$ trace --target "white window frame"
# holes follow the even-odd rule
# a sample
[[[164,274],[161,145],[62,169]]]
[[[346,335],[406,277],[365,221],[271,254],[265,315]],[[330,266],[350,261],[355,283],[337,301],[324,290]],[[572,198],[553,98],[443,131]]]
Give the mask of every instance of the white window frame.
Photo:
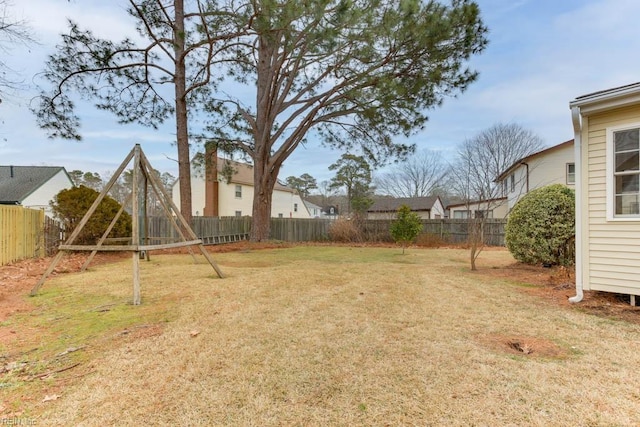
[[[235,213],[235,217],[241,217],[242,215],[242,211],[240,211],[236,210]]]
[[[242,186],[240,185],[235,185],[235,198],[238,199],[242,199]]]
[[[566,166],[566,184],[569,185],[575,185],[575,178],[576,174],[575,167],[575,163],[567,163]],[[573,173],[570,172],[569,169],[572,165],[573,167]],[[571,176],[574,179],[570,179]]]
[[[511,173],[509,177],[510,185],[510,191],[511,193],[515,192],[515,172],[513,173]]]
[[[640,214],[615,214],[615,176],[614,135],[615,132],[633,129],[640,129],[640,121],[622,126],[610,127],[606,128],[606,209],[606,217],[607,221],[617,222],[628,221],[640,221]],[[638,172],[640,176],[640,169]]]

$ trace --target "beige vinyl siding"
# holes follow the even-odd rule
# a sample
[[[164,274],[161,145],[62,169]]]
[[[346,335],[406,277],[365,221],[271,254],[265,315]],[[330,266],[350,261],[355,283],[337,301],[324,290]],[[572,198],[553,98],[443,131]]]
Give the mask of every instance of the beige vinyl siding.
[[[634,123],[640,123],[640,107],[628,107],[590,116],[584,121],[583,144],[583,159],[586,163],[587,176],[583,178],[585,200],[583,206],[588,214],[586,222],[585,254],[585,264],[583,269],[585,289],[640,295],[640,221],[629,221],[619,222],[606,220],[607,197],[606,184],[610,178],[606,176],[606,132],[607,128],[622,126]]]
[[[574,151],[574,145],[571,140],[566,142],[546,149],[540,152],[522,159],[520,164],[512,168],[512,173],[508,174],[499,184],[507,183],[508,211],[512,209],[519,200],[529,192],[539,188],[554,184],[559,184],[566,185],[570,188],[574,189],[574,184],[568,184],[567,179],[567,164],[575,164]],[[512,192],[510,184],[510,178],[512,174],[515,178],[515,185]]]
[[[465,212],[468,210],[474,212],[478,210],[486,211],[487,210],[491,211],[490,218],[499,219],[503,219],[507,217],[509,210],[508,201],[504,199],[502,199],[495,201],[478,203],[478,202],[469,204],[469,206],[465,205],[456,205],[450,207],[449,217],[456,220],[456,212]]]
[[[218,195],[219,204],[218,209],[219,216],[236,216],[236,212],[240,212],[241,216],[252,216],[254,190],[253,186],[242,183],[237,183],[233,181],[229,183],[223,180],[219,182]],[[309,213],[299,195],[292,192],[275,189],[272,195],[272,206],[271,217],[278,217],[281,213],[283,218],[310,218]],[[206,189],[203,175],[192,176],[192,215],[197,216],[202,216],[204,211]],[[176,205],[180,206],[179,184],[177,180],[173,187],[173,200]],[[236,197],[236,186],[241,185],[241,198]],[[298,211],[293,210],[296,203],[298,206]]]
[[[50,203],[61,190],[72,188],[73,184],[64,169],[60,169],[56,174],[22,201],[22,206],[32,209],[41,209],[45,211],[45,215],[53,218],[53,212],[50,206]]]
[[[539,156],[531,161],[529,166],[530,170],[529,175],[529,185],[530,191],[535,189],[554,184],[566,184],[566,165],[569,163],[574,163],[574,145],[568,145],[552,151],[544,155]],[[568,185],[569,188],[573,188],[573,185]]]

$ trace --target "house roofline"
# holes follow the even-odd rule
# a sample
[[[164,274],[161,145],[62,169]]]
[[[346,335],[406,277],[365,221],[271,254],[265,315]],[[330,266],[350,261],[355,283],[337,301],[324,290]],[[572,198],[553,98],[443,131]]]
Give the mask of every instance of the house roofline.
[[[595,92],[578,97],[569,103],[570,108],[579,107],[581,116],[584,116],[606,110],[622,107],[640,102],[640,82],[630,84]]]
[[[396,212],[402,205],[406,205],[410,207],[412,212],[430,212],[438,201],[444,207],[442,200],[439,195],[435,196],[413,197],[403,197],[397,198],[393,197],[385,200],[396,202],[401,201],[407,201],[419,199],[433,199],[433,202],[427,207],[414,208],[408,204],[401,202],[396,206],[389,206],[389,204],[375,209],[368,209],[367,212],[373,212],[371,213],[380,212],[384,213],[387,212]]]
[[[296,190],[281,183],[279,179],[277,179],[273,189],[273,191],[278,191],[290,193],[294,195],[300,195]],[[251,180],[242,180],[236,178],[237,174],[234,173],[232,177],[229,179],[228,184],[238,184],[250,186],[254,187],[254,182]],[[254,166],[252,164],[241,162],[223,157],[217,156],[218,161],[222,160],[223,161],[232,163],[239,167],[248,168],[253,168]],[[171,186],[172,188],[179,184],[179,177],[172,182]],[[191,172],[191,177],[193,178],[199,174],[194,174],[193,168]],[[192,163],[195,158],[196,157],[192,158]]]
[[[395,213],[397,212],[399,207],[395,209],[388,208],[390,209],[387,209],[367,210],[367,212],[372,212],[372,213],[376,212],[385,213],[391,212]],[[431,211],[431,208],[421,208],[417,209],[411,209],[412,212],[427,212]]]
[[[68,179],[72,186],[72,187],[76,187],[74,182],[70,177],[64,166],[60,166],[58,167],[52,167],[54,168],[58,168],[58,169],[45,183],[49,181],[49,180],[53,178],[62,170]],[[20,202],[21,203],[30,196],[38,190],[39,190],[42,185],[36,188],[35,188],[30,192],[29,193],[24,195],[24,196]]]
[[[572,139],[561,143],[541,150],[524,157],[518,160],[510,166],[495,179],[494,182],[498,182],[503,180],[505,178],[514,170],[520,165],[527,162],[529,160],[540,155],[546,154],[552,151],[563,148],[570,145],[574,144],[574,139]]]
[[[485,203],[500,202],[505,201],[509,198],[505,197],[501,197],[499,198],[488,199],[482,200],[478,200],[459,203],[454,204],[450,204],[446,206],[446,210],[452,207],[455,207],[471,205],[483,203]]]
[[[30,168],[47,169],[53,170],[53,172],[47,179],[43,181],[38,185],[29,191],[20,195],[20,199],[16,200],[3,200],[0,204],[7,205],[21,205],[23,201],[37,191],[46,183],[54,177],[62,170],[73,187],[75,184],[68,173],[64,166],[34,166],[12,165],[0,165],[0,167]]]

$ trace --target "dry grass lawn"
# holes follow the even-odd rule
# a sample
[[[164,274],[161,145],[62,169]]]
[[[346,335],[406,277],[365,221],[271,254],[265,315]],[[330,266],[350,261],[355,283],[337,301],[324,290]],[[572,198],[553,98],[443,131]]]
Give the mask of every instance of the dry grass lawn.
[[[61,275],[45,284],[40,295],[27,301],[37,307],[31,313],[14,316],[2,325],[32,338],[6,344],[4,363],[19,363],[0,376],[0,417],[26,417],[42,425],[178,425],[303,426],[347,425],[522,426],[631,426],[640,424],[640,326],[559,307],[525,292],[527,285],[469,271],[465,249],[410,249],[404,256],[395,248],[296,247],[284,249],[222,253],[214,256],[228,277],[221,280],[202,259],[196,266],[188,255],[158,255],[142,265],[143,306],[131,307],[130,260],[99,266],[84,273]],[[514,263],[506,251],[483,252],[478,264],[484,270]]]

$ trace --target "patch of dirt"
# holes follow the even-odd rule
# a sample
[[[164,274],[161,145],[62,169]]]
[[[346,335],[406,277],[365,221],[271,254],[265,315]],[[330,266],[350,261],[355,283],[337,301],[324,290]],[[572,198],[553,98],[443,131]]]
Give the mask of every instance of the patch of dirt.
[[[16,313],[32,310],[32,305],[24,299],[24,295],[29,294],[49,266],[53,257],[23,260],[0,267],[0,323]],[[49,278],[62,274],[80,271],[80,270],[88,255],[84,253],[67,253],[61,260]],[[124,253],[117,253],[103,252],[96,254],[91,264],[93,266],[120,260],[128,255]]]
[[[640,324],[640,306],[630,306],[630,296],[605,292],[591,291],[584,291],[584,298],[580,303],[574,304],[567,299],[575,295],[575,272],[574,268],[558,267],[548,268],[515,263],[503,268],[479,269],[480,274],[511,281],[523,285],[522,292],[539,297],[554,305],[589,313],[595,315]]]
[[[568,355],[567,351],[561,348],[552,342],[544,338],[525,336],[512,336],[495,334],[493,335],[485,335],[477,338],[478,342],[486,347],[496,351],[504,352],[510,354],[536,358],[536,357],[545,358],[563,358]]]

